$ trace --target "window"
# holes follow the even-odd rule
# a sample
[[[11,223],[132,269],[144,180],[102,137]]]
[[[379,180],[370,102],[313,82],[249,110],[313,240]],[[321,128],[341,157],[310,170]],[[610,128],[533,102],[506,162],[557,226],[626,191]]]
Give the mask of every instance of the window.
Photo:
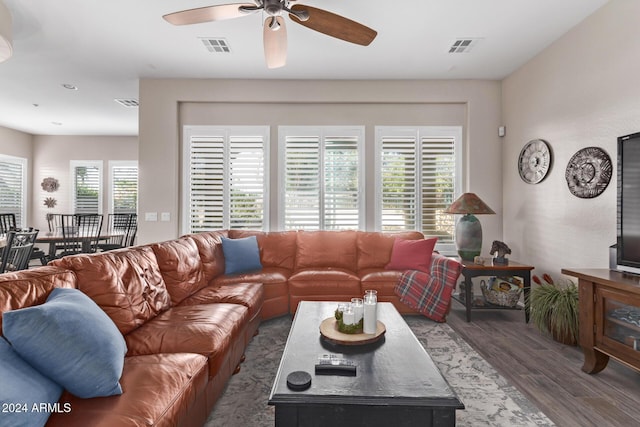
[[[184,190],[185,232],[189,233],[217,229],[232,229],[245,228],[266,230],[268,225],[268,176],[269,126],[221,127],[199,126],[185,126],[184,131],[184,165],[188,178]]]
[[[137,161],[110,161],[109,164],[110,212],[113,213],[137,213],[138,187],[138,165]]]
[[[460,193],[461,183],[461,145],[462,132],[460,127],[419,127],[415,128],[395,127],[376,127],[376,229],[383,231],[420,230],[427,236],[437,236],[439,251],[454,250],[453,233],[455,222],[454,215],[442,213]]]
[[[279,188],[284,189],[280,195],[280,228],[287,230],[305,229],[318,230],[358,229],[363,227],[364,219],[364,207],[362,167],[364,127],[291,127],[283,126],[279,128],[280,176]]]
[[[26,219],[27,159],[12,156],[0,155],[0,213],[14,213],[16,217],[16,225],[24,228]]]
[[[73,212],[77,214],[98,213],[102,213],[102,161],[71,161],[72,178],[73,188]]]

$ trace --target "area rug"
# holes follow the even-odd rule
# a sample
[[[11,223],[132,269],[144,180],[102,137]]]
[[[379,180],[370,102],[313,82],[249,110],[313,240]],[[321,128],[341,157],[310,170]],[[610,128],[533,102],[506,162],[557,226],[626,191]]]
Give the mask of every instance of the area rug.
[[[469,427],[490,426],[521,427],[532,426],[553,426],[553,423],[476,352],[446,323],[437,323],[420,316],[406,316],[405,320],[431,357],[467,409],[456,412],[456,425]],[[260,332],[252,341],[246,351],[246,359],[240,372],[231,378],[224,392],[211,413],[205,427],[274,427],[274,406],[268,406],[267,402],[291,324],[289,315],[263,322],[260,327]]]

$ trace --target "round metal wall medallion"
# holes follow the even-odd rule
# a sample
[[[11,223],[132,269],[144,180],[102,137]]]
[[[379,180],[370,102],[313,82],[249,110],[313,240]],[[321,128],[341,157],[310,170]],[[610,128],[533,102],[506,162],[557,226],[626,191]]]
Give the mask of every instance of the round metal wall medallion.
[[[525,183],[535,184],[539,183],[545,178],[551,167],[552,159],[552,155],[551,150],[547,142],[541,139],[537,139],[528,142],[523,148],[520,153],[518,161],[518,169],[520,176]]]
[[[566,170],[565,176],[570,192],[574,195],[581,198],[594,198],[601,194],[607,187],[610,181],[613,172],[611,159],[605,151],[597,147],[588,147],[577,151],[569,161]]]

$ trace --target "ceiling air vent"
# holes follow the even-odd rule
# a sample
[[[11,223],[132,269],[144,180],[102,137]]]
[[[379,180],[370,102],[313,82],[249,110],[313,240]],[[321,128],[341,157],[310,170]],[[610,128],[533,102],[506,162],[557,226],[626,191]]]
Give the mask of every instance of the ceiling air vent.
[[[137,99],[132,98],[128,99],[116,99],[114,100],[125,107],[138,107],[139,105],[139,103]]]
[[[455,40],[453,44],[450,47],[448,53],[469,53],[474,46],[481,40],[477,38],[464,38]]]
[[[223,38],[200,38],[200,39],[210,53],[230,53],[231,51],[228,42]]]

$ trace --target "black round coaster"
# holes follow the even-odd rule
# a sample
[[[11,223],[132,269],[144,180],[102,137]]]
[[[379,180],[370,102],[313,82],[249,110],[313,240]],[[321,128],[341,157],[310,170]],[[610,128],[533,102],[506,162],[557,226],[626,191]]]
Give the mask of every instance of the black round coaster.
[[[302,391],[308,389],[311,385],[311,381],[312,379],[310,374],[304,371],[297,371],[290,373],[287,377],[287,385],[291,390],[298,391]]]

